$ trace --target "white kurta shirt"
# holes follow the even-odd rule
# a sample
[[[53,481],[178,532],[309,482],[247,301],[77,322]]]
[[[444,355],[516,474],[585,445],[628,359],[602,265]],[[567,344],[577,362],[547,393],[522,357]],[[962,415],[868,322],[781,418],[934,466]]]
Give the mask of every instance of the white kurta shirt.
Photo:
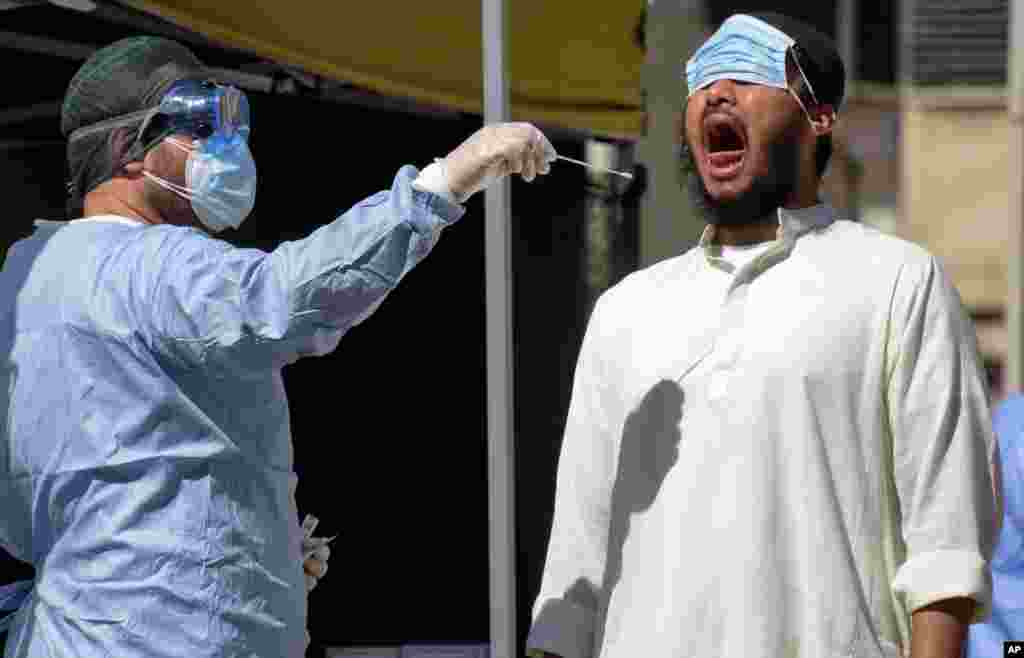
[[[569,658],[890,658],[908,653],[911,611],[942,599],[967,595],[979,602],[977,618],[985,617],[991,599],[988,569],[997,518],[991,470],[995,447],[975,335],[954,288],[935,259],[917,246],[856,223],[835,220],[832,208],[820,206],[794,211],[780,210],[778,240],[739,269],[722,258],[710,226],[695,249],[629,276],[598,300],[582,345],[559,466],[553,528],[528,646]]]

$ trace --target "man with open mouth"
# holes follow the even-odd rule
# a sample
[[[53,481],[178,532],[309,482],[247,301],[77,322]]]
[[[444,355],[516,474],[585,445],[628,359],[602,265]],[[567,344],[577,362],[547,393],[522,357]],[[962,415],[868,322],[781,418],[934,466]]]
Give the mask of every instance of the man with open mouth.
[[[844,92],[844,68],[832,41],[809,26],[778,14],[732,15],[697,51],[686,65],[685,133],[679,168],[708,224],[697,247],[629,276],[604,294],[595,306],[580,353],[560,459],[551,538],[527,648],[536,655],[572,658],[960,658],[968,623],[986,618],[991,604],[990,562],[998,518],[997,472],[986,387],[972,324],[940,263],[923,248],[838,216],[817,196]]]

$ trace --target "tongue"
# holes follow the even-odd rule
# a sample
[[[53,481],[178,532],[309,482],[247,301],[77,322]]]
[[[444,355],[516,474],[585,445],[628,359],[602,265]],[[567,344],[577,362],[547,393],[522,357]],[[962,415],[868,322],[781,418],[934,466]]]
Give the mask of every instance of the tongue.
[[[743,150],[734,150],[730,151],[722,151],[711,153],[709,155],[709,160],[712,165],[716,167],[726,167],[738,163],[742,158],[745,151]]]

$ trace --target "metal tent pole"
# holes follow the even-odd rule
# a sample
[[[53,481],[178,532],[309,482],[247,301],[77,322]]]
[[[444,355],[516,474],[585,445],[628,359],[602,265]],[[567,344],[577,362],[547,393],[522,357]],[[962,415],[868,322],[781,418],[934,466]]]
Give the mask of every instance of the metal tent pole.
[[[513,658],[516,644],[516,627],[514,477],[513,365],[512,358],[512,280],[510,238],[510,185],[507,177],[485,191],[486,349],[489,508],[490,624],[491,658]],[[506,9],[504,0],[482,0],[483,71],[484,87],[484,123],[507,121],[510,114],[506,73]]]
[[[1008,335],[1008,349],[1005,379],[1005,390],[1007,394],[1021,391],[1024,380],[1024,0],[1012,0],[1010,8],[1010,25],[1008,65],[1008,104],[1011,140],[1011,161],[1009,186],[1010,194],[1010,226],[1008,264],[1008,290],[1006,311]]]

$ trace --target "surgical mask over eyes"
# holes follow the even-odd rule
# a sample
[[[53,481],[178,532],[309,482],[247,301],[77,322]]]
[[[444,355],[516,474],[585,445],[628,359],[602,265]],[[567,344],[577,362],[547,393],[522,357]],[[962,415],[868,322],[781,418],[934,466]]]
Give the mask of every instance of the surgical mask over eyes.
[[[251,212],[255,202],[257,175],[255,163],[244,137],[237,133],[229,137],[215,135],[208,139],[198,140],[190,146],[170,136],[165,141],[189,154],[186,166],[186,186],[181,186],[146,171],[142,173],[155,183],[189,201],[199,220],[211,232],[216,233],[228,228],[238,228]]]
[[[810,122],[815,124],[809,110],[819,106],[816,95],[800,64],[795,41],[783,32],[759,19],[739,13],[727,19],[711,38],[687,61],[686,70],[688,97],[719,80],[726,79],[752,83],[787,90],[792,94]],[[797,73],[794,80],[790,81],[787,74],[787,61]]]
[[[786,53],[795,43],[793,39],[776,28],[754,17],[738,14],[727,19],[709,40],[703,44],[686,64],[686,76],[689,96],[721,79],[728,79],[758,84],[788,90],[786,70]]]

